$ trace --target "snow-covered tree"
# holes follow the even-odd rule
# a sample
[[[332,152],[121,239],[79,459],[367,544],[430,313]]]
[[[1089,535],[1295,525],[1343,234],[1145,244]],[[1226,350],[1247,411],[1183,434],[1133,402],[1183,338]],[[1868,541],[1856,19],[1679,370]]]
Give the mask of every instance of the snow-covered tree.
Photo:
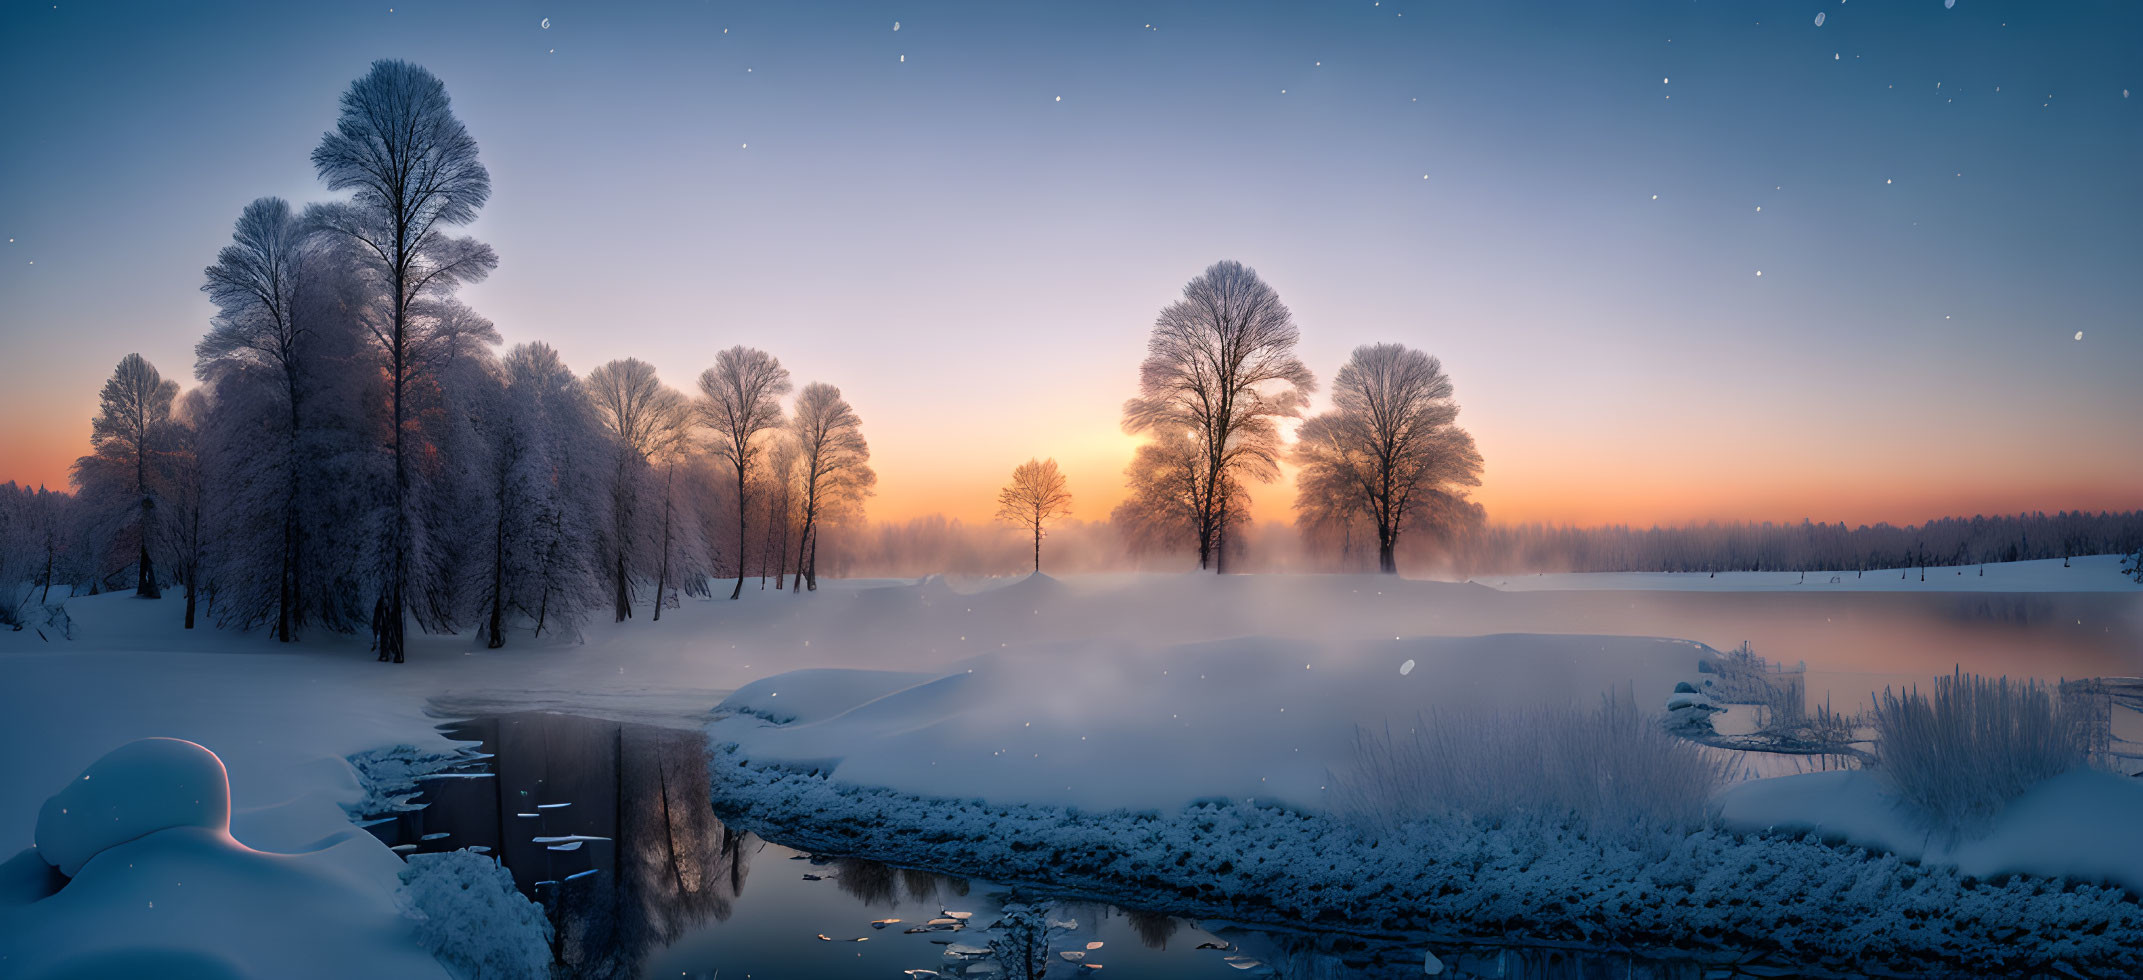
[[[169,418],[161,424],[157,440],[158,452],[152,481],[162,509],[154,550],[163,556],[164,567],[186,591],[183,628],[192,630],[196,624],[197,605],[201,594],[208,541],[204,516],[205,480],[202,453],[203,424],[211,417],[208,394],[198,387],[179,397]]]
[[[789,429],[798,453],[798,500],[801,528],[797,544],[797,571],[805,586],[797,592],[816,589],[817,540],[823,522],[842,516],[871,492],[877,477],[868,464],[870,450],[861,432],[861,418],[833,385],[816,382],[806,385],[796,399]]]
[[[100,393],[100,410],[93,420],[92,453],[76,460],[72,477],[93,517],[95,531],[108,542],[98,576],[103,577],[132,563],[136,571],[136,595],[149,598],[160,598],[160,584],[152,552],[157,533],[156,493],[152,478],[163,431],[179,389],[177,383],[163,378],[156,368],[136,353],[122,358]]]
[[[1066,486],[1066,480],[1053,457],[1045,461],[1031,458],[1013,470],[1011,482],[1000,491],[997,519],[1029,529],[1032,535],[1034,573],[1040,571],[1041,544],[1047,523],[1071,513],[1072,497]]]
[[[1455,425],[1459,411],[1453,386],[1437,358],[1395,343],[1358,346],[1333,381],[1334,408],[1307,420],[1298,431],[1295,457],[1300,464],[1297,508],[1305,523],[1366,520],[1374,533],[1379,571],[1396,574],[1395,545],[1404,530],[1428,514],[1437,495],[1463,497],[1467,487],[1478,486],[1482,461],[1470,435]]]
[[[765,448],[763,436],[781,427],[783,415],[779,399],[791,390],[789,374],[772,355],[760,350],[737,346],[718,353],[716,364],[699,375],[699,388],[704,396],[697,405],[701,422],[714,431],[713,452],[732,465],[737,481],[738,576],[731,598],[740,599],[747,571],[742,551],[745,542],[749,541],[748,522],[753,485],[750,479],[755,463]]]
[[[404,61],[380,60],[343,94],[337,129],[326,134],[311,156],[318,174],[331,190],[356,192],[346,203],[315,206],[308,215],[313,222],[354,244],[385,303],[369,320],[387,368],[393,480],[389,487],[387,535],[373,615],[374,641],[381,659],[402,662],[414,567],[426,557],[417,552],[416,454],[407,433],[409,387],[420,340],[411,327],[422,303],[487,276],[498,260],[489,246],[468,238],[449,238],[444,229],[472,221],[490,194],[489,174],[478,159],[477,144],[453,113],[444,85],[429,71]]]
[[[35,609],[49,602],[54,582],[70,585],[77,576],[76,557],[70,547],[76,537],[71,532],[74,499],[65,493],[10,482],[0,485],[0,625],[17,630],[40,619]]]
[[[1231,521],[1229,486],[1253,479],[1266,483],[1278,476],[1279,443],[1275,420],[1300,416],[1306,395],[1315,389],[1314,376],[1293,352],[1300,336],[1289,311],[1273,289],[1242,263],[1222,260],[1185,285],[1182,299],[1164,308],[1156,319],[1140,374],[1139,394],[1124,405],[1123,428],[1169,440],[1189,432],[1199,458],[1199,471],[1192,489],[1193,516],[1200,567],[1225,571],[1225,531]]]
[[[481,474],[485,524],[480,539],[479,628],[491,648],[503,646],[509,626],[524,625],[536,634],[547,628],[570,634],[577,627],[597,589],[593,551],[597,515],[603,504],[595,485],[596,471],[586,464],[604,448],[602,433],[584,389],[551,347],[536,342],[511,349],[500,363],[499,384],[484,391],[489,400],[477,414],[476,428],[485,445]]]
[[[313,270],[309,268],[311,231],[280,197],[261,197],[245,207],[236,223],[231,242],[205,271],[202,289],[219,309],[210,331],[197,346],[197,376],[207,383],[219,375],[255,367],[269,373],[277,384],[257,392],[280,400],[280,412],[250,420],[247,452],[233,461],[277,467],[274,472],[251,472],[255,484],[247,489],[270,498],[247,502],[264,512],[247,516],[262,520],[271,513],[278,530],[274,564],[274,630],[279,641],[289,642],[305,616],[301,498],[307,490],[301,448],[307,318],[302,293]]]
[[[659,455],[680,451],[691,417],[690,404],[683,394],[662,384],[651,364],[628,358],[607,363],[590,372],[585,385],[597,414],[610,436],[610,464],[605,478],[610,518],[603,538],[602,559],[612,587],[615,622],[632,616],[632,581],[641,568],[651,523],[642,502],[651,489],[651,461]],[[664,474],[665,505],[675,476],[674,468]],[[666,506],[663,517],[672,516]]]

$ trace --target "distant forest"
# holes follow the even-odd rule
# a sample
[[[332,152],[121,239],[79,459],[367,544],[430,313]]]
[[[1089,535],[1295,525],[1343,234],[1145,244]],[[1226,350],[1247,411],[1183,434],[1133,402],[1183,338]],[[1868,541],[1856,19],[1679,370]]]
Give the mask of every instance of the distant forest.
[[[2098,554],[2132,554],[2143,548],[2143,510],[2115,512],[2066,511],[1998,516],[1951,517],[1901,527],[1885,523],[1849,527],[1844,523],[1722,523],[1641,529],[1622,526],[1587,528],[1533,524],[1484,526],[1459,534],[1448,545],[1451,568],[1463,574],[1533,571],[1672,572],[1857,570],[1919,566],[1950,566]]]

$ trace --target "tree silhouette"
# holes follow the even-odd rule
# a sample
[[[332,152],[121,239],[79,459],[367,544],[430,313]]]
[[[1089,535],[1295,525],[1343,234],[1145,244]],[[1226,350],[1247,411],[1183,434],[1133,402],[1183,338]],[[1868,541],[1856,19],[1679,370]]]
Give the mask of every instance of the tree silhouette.
[[[1267,482],[1277,477],[1278,437],[1275,420],[1300,416],[1305,396],[1315,389],[1314,376],[1293,352],[1300,336],[1289,311],[1272,288],[1240,262],[1218,261],[1184,287],[1182,299],[1162,310],[1155,323],[1140,374],[1139,395],[1125,402],[1123,428],[1130,433],[1150,433],[1158,439],[1182,438],[1188,432],[1200,460],[1191,497],[1200,567],[1224,571],[1223,535],[1230,520],[1231,486],[1249,478]]]
[[[1066,488],[1066,481],[1053,457],[1045,461],[1031,458],[1013,470],[1011,482],[1000,491],[997,518],[1030,529],[1033,540],[1034,572],[1040,572],[1041,542],[1047,523],[1071,512],[1072,497]]]
[[[698,383],[704,397],[698,405],[702,422],[715,431],[714,454],[732,463],[737,480],[738,576],[731,598],[740,599],[747,572],[743,552],[747,538],[751,468],[763,450],[759,436],[782,425],[782,411],[778,399],[792,390],[788,372],[774,357],[760,350],[736,346],[719,353],[716,364],[702,373]]]

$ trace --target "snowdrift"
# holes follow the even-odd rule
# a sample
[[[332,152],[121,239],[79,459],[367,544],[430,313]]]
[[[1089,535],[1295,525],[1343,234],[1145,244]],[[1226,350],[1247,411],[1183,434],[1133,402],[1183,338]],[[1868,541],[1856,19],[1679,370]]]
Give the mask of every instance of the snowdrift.
[[[13,887],[11,903],[0,906],[0,962],[9,976],[32,978],[139,976],[216,978],[343,977],[447,977],[446,971],[417,945],[393,898],[402,862],[376,840],[341,821],[342,829],[295,853],[273,853],[249,847],[231,835],[229,793],[221,760],[199,744],[173,739],[147,739],[122,746],[93,765],[49,800],[40,816],[34,855],[57,870],[41,897]],[[20,856],[8,864],[19,881],[26,861]]]

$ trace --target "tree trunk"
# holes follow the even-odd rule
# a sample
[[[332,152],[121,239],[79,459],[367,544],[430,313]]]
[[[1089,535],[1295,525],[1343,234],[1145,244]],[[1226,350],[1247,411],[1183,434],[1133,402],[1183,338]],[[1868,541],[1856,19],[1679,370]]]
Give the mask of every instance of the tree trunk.
[[[186,589],[186,600],[184,616],[184,629],[191,630],[195,628],[196,616],[196,598],[198,591],[197,572],[189,570],[184,584]]]
[[[819,532],[814,528],[808,539],[809,552],[804,564],[806,571],[807,588],[811,591],[816,591],[816,572],[815,568],[817,537]]]
[[[631,602],[628,584],[622,540],[621,541],[615,569],[615,621],[622,622],[631,617]]]
[[[394,458],[393,516],[390,537],[390,565],[380,596],[375,605],[374,628],[380,661],[404,662],[406,577],[408,564],[407,513],[409,475],[404,442],[406,375],[406,257],[398,255],[392,270],[393,306],[391,365],[394,377],[391,388],[392,410],[392,450]]]
[[[747,539],[747,514],[746,465],[742,458],[743,447],[738,445],[738,461],[736,465],[738,484],[738,543],[739,549],[736,558],[738,566],[738,577],[731,596],[732,600],[739,600],[747,574],[746,568],[745,551]]]
[[[1033,526],[1033,574],[1040,574],[1040,560],[1042,529],[1041,523],[1038,519]]]
[[[787,570],[789,554],[787,548],[791,526],[788,514],[784,505],[779,523],[781,532],[779,546],[775,551],[777,565],[775,571],[775,587],[778,592],[783,589],[783,577]],[[782,502],[786,505],[786,499]]]
[[[670,554],[671,521],[672,511],[671,494],[674,478],[674,461],[666,469],[661,555],[658,564],[658,574],[652,621],[659,622],[665,599],[667,565]]]
[[[491,587],[491,608],[489,614],[487,649],[497,649],[504,645],[503,632],[503,601],[504,583],[503,578],[505,523],[505,485],[502,477],[498,499],[498,513],[495,520],[494,563]]]
[[[1388,536],[1380,535],[1378,556],[1379,564],[1379,571],[1384,574],[1396,574],[1397,570],[1395,560],[1393,539]]]

